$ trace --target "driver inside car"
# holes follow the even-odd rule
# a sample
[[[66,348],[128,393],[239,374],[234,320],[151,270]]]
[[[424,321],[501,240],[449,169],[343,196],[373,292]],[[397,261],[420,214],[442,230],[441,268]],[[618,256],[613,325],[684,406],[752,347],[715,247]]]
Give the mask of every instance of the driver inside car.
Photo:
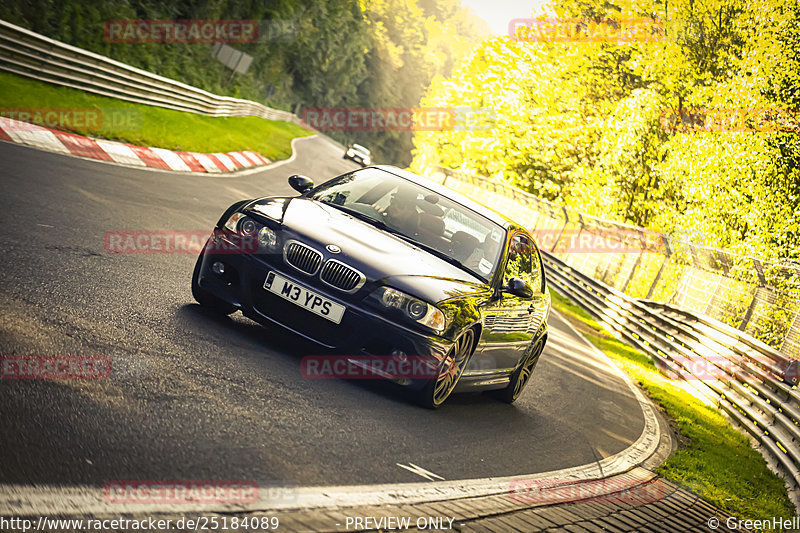
[[[385,213],[385,221],[387,225],[411,237],[417,234],[419,226],[419,214],[416,207],[417,201],[417,197],[416,192],[400,188],[393,195],[390,203],[387,207]]]
[[[491,271],[492,263],[486,260],[487,243],[490,237],[487,233],[483,241],[478,243],[472,251],[462,262],[468,269],[486,274]]]

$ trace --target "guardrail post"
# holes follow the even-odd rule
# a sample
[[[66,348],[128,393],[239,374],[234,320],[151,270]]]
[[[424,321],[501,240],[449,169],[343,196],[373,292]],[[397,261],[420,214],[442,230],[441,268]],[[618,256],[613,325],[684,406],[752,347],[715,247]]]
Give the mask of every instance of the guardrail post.
[[[737,329],[741,331],[745,331],[751,319],[758,301],[757,294],[758,296],[758,286],[753,293],[751,301],[745,314],[739,324]]]
[[[779,349],[783,354],[783,349],[786,341],[795,328],[800,328],[800,310],[799,308],[796,314],[786,333]]]
[[[626,279],[621,289],[621,291],[626,293],[629,284],[633,278],[636,271],[640,265],[642,258],[643,252],[644,251],[640,250],[636,260]]]
[[[718,278],[716,284],[712,293],[711,294],[709,299],[706,304],[703,314],[710,316],[708,311],[712,308],[712,304],[716,298],[723,279],[725,276],[721,274],[717,274]]]
[[[659,281],[671,257],[672,251],[667,237],[662,235],[662,242],[664,245],[664,258],[658,271],[654,279],[649,288],[645,298],[649,300],[651,299]]]
[[[555,253],[556,248],[569,222],[569,217],[568,212],[565,206],[562,206],[562,210],[564,218],[564,225],[558,235],[550,251],[551,253]]]

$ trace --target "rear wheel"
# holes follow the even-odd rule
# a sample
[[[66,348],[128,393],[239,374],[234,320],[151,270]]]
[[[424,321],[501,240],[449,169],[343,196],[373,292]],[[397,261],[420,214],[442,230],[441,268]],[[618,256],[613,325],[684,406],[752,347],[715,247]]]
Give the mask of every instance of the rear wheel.
[[[199,284],[199,278],[205,251],[200,253],[193,272],[191,287],[193,297],[201,306],[214,312],[224,315],[230,315],[236,311],[237,307],[215,296],[204,289]]]
[[[537,339],[531,342],[517,369],[513,373],[509,384],[506,388],[497,391],[493,391],[495,396],[502,401],[510,404],[517,400],[527,384],[537,363],[546,343],[546,335],[542,335]]]
[[[457,339],[445,357],[438,364],[438,369],[436,377],[426,384],[420,397],[420,402],[423,406],[433,409],[437,408],[445,402],[456,386],[474,351],[475,345],[475,329],[471,328],[462,333]]]

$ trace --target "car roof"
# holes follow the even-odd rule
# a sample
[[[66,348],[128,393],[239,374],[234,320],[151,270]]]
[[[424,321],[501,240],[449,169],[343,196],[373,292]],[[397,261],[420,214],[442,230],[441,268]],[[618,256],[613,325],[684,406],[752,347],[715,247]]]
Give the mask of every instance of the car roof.
[[[371,168],[376,168],[393,174],[402,178],[406,179],[455,201],[459,203],[501,226],[507,229],[512,226],[517,227],[523,227],[522,225],[502,214],[471,199],[456,191],[440,184],[426,177],[389,165],[376,165]]]
[[[354,144],[353,143],[352,148],[357,149],[359,149],[368,153],[369,153],[369,150],[363,146],[358,144]]]

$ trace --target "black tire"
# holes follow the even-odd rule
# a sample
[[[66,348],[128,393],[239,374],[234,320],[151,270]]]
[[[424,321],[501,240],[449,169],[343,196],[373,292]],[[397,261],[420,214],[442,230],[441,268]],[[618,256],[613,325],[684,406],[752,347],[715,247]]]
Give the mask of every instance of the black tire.
[[[419,403],[426,408],[435,409],[443,405],[457,384],[464,370],[468,365],[477,344],[476,331],[473,327],[463,332],[456,340],[445,358],[439,362],[437,377],[431,380],[426,384],[418,398]]]
[[[195,300],[203,307],[209,310],[222,315],[230,315],[236,311],[237,307],[215,296],[199,286],[199,277],[205,252],[201,252],[194,268],[191,285],[192,294]]]
[[[518,399],[528,382],[545,346],[547,335],[543,335],[532,341],[527,348],[526,352],[517,368],[512,375],[508,386],[504,389],[491,392],[498,399],[506,403],[511,404]]]

